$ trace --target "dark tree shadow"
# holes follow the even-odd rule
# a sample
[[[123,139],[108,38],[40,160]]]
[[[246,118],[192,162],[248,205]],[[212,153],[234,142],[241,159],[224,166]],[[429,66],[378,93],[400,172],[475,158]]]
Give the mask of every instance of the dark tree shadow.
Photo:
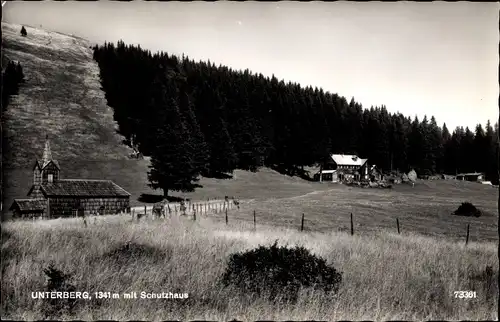
[[[295,176],[307,181],[314,181],[314,179],[310,177],[309,171],[303,170],[302,168],[294,166],[274,165],[269,167],[271,168],[271,169],[283,175],[285,175],[293,177]]]
[[[220,172],[212,172],[210,173],[205,173],[204,172],[203,177],[207,178],[216,179],[221,179],[225,180],[228,179],[232,179],[234,175]]]
[[[163,195],[147,194],[144,193],[140,195],[141,196],[137,199],[139,202],[146,203],[158,203],[164,200],[165,199]],[[185,199],[184,198],[175,196],[167,196],[167,198],[166,198],[168,202],[179,202]],[[191,198],[186,198],[185,200],[189,201],[190,199]]]
[[[156,203],[160,202],[164,199],[163,195],[146,194],[142,193],[138,199],[139,202],[146,203]]]
[[[173,196],[168,196],[167,199],[170,202],[180,202],[184,200],[188,201],[192,200],[189,198],[185,198],[185,199],[181,197]]]

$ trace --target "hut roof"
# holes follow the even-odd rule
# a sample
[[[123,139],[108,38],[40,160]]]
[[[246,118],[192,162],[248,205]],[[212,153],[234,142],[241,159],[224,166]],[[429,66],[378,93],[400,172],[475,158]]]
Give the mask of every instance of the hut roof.
[[[28,211],[39,212],[43,212],[45,209],[46,205],[46,201],[43,199],[15,199],[11,207],[10,206],[10,210],[14,210],[16,208],[20,210],[18,211],[24,212]]]
[[[41,187],[42,192],[46,196],[88,197],[129,197],[131,194],[110,180],[94,180],[72,179],[64,179],[51,183],[44,183]]]
[[[332,153],[331,157],[336,164],[339,165],[362,166],[365,164],[368,159],[362,159],[355,155],[354,155],[333,154]]]

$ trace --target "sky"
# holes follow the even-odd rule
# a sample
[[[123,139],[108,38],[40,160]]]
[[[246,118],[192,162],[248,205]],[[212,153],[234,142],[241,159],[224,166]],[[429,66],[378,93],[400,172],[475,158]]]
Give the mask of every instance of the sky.
[[[412,117],[435,116],[439,126],[445,122],[450,130],[458,126],[468,126],[472,129],[479,123],[484,125],[489,118],[494,123],[498,121],[499,109],[499,4],[466,2],[330,2],[161,2],[147,1],[121,2],[107,1],[85,2],[17,1],[7,3],[3,8],[3,21],[27,25],[75,35],[99,44],[121,40],[128,44],[140,44],[142,48],[179,55],[183,53],[195,61],[206,60],[236,69],[248,69],[253,72],[319,88],[344,96],[349,100],[353,97],[365,107],[385,105],[390,112],[399,112]]]

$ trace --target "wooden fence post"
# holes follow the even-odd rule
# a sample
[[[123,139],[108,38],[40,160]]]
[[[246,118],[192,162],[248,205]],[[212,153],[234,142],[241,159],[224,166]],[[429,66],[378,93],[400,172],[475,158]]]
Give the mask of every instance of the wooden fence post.
[[[227,226],[228,223],[228,212],[226,208],[225,215],[225,220]]]
[[[300,229],[301,233],[304,229],[304,219],[305,215],[303,212],[301,222],[301,231]]]
[[[354,235],[354,231],[353,220],[353,215],[351,212],[351,218],[350,216],[351,222],[350,220],[351,224],[351,235]]]
[[[397,228],[398,234],[400,234],[400,229],[399,220],[400,219],[396,218]]]
[[[466,239],[466,243],[465,243],[467,246],[469,239],[469,224],[467,224],[467,228]]]
[[[253,214],[253,218],[254,226],[254,230],[256,230],[256,212],[254,209]]]

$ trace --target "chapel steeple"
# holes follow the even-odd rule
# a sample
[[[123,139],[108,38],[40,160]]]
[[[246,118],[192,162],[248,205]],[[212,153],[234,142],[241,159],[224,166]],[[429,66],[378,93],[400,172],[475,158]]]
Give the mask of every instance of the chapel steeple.
[[[49,137],[50,136],[46,135],[46,140],[42,158],[42,168],[46,166],[50,161],[53,161],[50,147]]]
[[[53,159],[50,146],[49,136],[46,134],[46,139],[42,157],[42,159],[36,161],[34,169],[33,168],[34,174],[34,186],[38,186],[41,184],[52,183],[58,181],[60,178],[60,170],[59,165],[57,161]]]

